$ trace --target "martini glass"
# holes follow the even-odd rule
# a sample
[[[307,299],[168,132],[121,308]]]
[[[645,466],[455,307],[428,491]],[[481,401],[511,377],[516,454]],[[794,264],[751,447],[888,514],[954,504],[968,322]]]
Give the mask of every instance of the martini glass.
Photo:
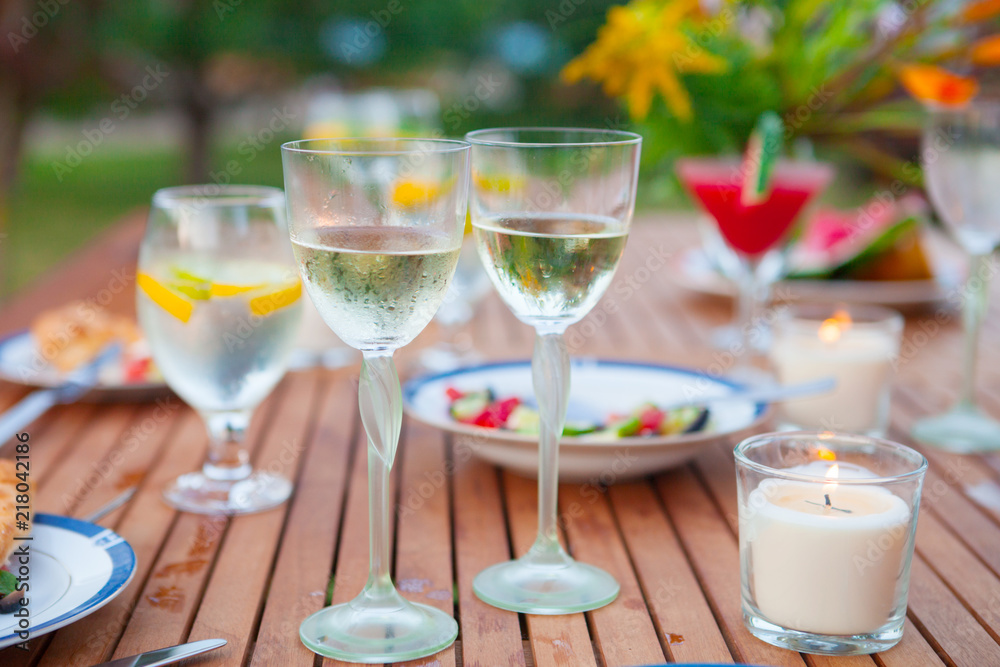
[[[526,554],[515,560],[491,566],[474,577],[474,592],[483,600],[499,608],[533,614],[566,614],[598,608],[615,600],[620,587],[611,575],[598,568],[574,561],[560,545],[557,518],[558,446],[565,422],[570,381],[569,357],[563,332],[591,310],[609,286],[622,254],[634,210],[641,136],[628,132],[573,129],[520,129],[476,130],[465,137],[472,145],[473,183],[471,213],[474,237],[484,266],[500,296],[518,319],[536,329],[532,370],[534,389],[540,415],[539,474],[539,523],[536,541]]]
[[[685,158],[677,162],[677,174],[690,194],[716,224],[721,237],[739,260],[732,268],[739,291],[734,325],[739,337],[728,346],[735,359],[731,375],[754,384],[767,380],[751,362],[757,352],[766,350],[767,333],[761,321],[762,308],[769,298],[771,286],[784,272],[783,252],[791,230],[802,208],[827,186],[833,175],[833,170],[827,163],[780,160],[775,166],[772,178],[773,187],[765,199],[759,203],[745,204],[741,201],[742,178],[741,162],[738,157],[725,158]]]
[[[414,339],[433,318],[449,287],[459,256],[467,207],[469,145],[464,141],[412,139],[321,139],[285,143],[282,152],[292,244],[305,287],[325,322],[344,342],[363,353],[359,390],[360,410],[368,441],[370,575],[362,592],[350,602],[327,607],[306,618],[300,626],[300,639],[314,652],[342,660],[371,663],[397,662],[431,655],[449,646],[458,635],[457,622],[450,616],[428,606],[408,602],[398,593],[391,579],[389,476],[396,452],[402,420],[402,395],[392,353]]]
[[[947,413],[919,420],[913,428],[913,436],[919,440],[953,452],[1000,450],[1000,423],[987,415],[978,407],[975,397],[975,376],[978,340],[987,309],[989,280],[995,269],[991,256],[1000,239],[1000,190],[995,182],[1000,164],[1000,102],[976,102],[962,110],[940,110],[932,112],[924,132],[922,144],[922,160],[927,188],[937,213],[970,258],[969,276],[962,295],[965,333],[962,383],[958,401]]]
[[[137,276],[137,315],[157,365],[169,386],[204,418],[211,440],[202,470],[182,475],[164,490],[164,499],[175,508],[195,513],[233,515],[263,511],[284,502],[291,493],[291,482],[277,475],[253,470],[243,440],[254,409],[272,390],[285,373],[301,317],[301,283],[295,271],[284,223],[284,200],[282,190],[264,187],[203,185],[162,189],[155,193],[139,256]]]

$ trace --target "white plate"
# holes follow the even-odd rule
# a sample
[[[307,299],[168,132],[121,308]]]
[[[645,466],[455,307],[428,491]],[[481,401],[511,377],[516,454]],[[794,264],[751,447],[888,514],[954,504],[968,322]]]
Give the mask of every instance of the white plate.
[[[34,387],[56,387],[66,381],[66,376],[48,363],[38,349],[32,336],[29,331],[21,331],[0,340],[0,379],[14,383]],[[94,402],[117,401],[147,401],[170,393],[165,383],[110,383],[100,380],[98,384],[81,399]]]
[[[54,631],[99,609],[120,593],[130,581],[136,569],[136,558],[131,546],[121,537],[112,531],[84,521],[55,515],[39,514],[34,517],[31,540],[22,542],[29,545],[28,582],[29,633],[32,638]],[[0,614],[0,649],[24,641],[17,635],[19,619],[11,614]],[[17,576],[19,567],[16,554],[8,566]]]
[[[647,475],[682,463],[693,457],[706,444],[746,433],[758,427],[766,419],[767,405],[727,400],[711,406],[707,429],[695,433],[669,436],[640,436],[610,440],[592,435],[562,437],[560,448],[560,480],[573,482],[591,481],[603,484]],[[457,447],[455,457],[463,456],[463,451],[527,476],[536,477],[538,464],[537,437],[459,423],[450,418],[446,388],[453,387],[462,391],[492,389],[498,397],[516,396],[525,400],[533,400],[530,360],[489,364],[413,379],[403,387],[404,406],[407,413],[417,420],[454,434]],[[610,413],[628,414],[645,401],[663,405],[684,399],[721,396],[731,393],[738,385],[694,370],[643,363],[583,359],[573,361],[568,413],[569,420],[604,421]]]
[[[897,307],[912,307],[932,305],[946,299],[962,281],[962,268],[954,263],[939,258],[934,261],[936,279],[927,280],[893,281],[809,280],[782,280],[775,289],[781,289],[788,300],[800,300],[812,302],[833,303],[839,302]],[[676,284],[692,291],[718,296],[734,296],[735,286],[715,270],[702,248],[693,248],[674,256],[668,276]]]

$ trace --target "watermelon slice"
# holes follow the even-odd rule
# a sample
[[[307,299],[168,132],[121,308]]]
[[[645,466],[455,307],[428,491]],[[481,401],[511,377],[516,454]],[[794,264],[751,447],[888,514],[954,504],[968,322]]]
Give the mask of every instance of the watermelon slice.
[[[743,176],[741,191],[741,203],[745,206],[752,206],[766,201],[770,195],[772,174],[782,148],[784,129],[781,118],[772,111],[765,111],[759,118],[757,124],[750,137],[741,168]]]
[[[923,224],[922,214],[926,207],[922,198],[914,195],[889,203],[874,200],[854,211],[820,210],[809,222],[793,254],[792,263],[795,268],[788,278],[797,279],[914,280],[933,278],[929,263],[923,253],[920,241]]]

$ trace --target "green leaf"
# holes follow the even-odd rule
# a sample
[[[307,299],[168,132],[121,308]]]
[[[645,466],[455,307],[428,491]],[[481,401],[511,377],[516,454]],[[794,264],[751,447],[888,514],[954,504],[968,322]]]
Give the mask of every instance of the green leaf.
[[[10,571],[3,569],[5,570],[0,570],[0,597],[9,595],[17,590],[18,583],[16,578]]]

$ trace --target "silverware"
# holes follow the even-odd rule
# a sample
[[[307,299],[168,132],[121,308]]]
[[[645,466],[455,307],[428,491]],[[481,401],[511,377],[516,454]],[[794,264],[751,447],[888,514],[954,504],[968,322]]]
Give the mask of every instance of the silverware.
[[[92,523],[99,520],[128,502],[137,490],[137,486],[132,486],[101,507],[81,518],[81,520]]]
[[[93,360],[71,373],[63,384],[50,388],[32,392],[0,416],[0,443],[4,443],[56,404],[64,404],[74,402],[84,395],[97,383],[100,369],[106,364],[118,357],[122,349],[121,343],[112,343],[103,349]]]
[[[667,410],[685,407],[705,407],[717,403],[735,401],[757,403],[769,403],[810,396],[825,393],[835,388],[837,380],[833,377],[827,377],[817,380],[798,384],[752,387],[736,390],[728,394],[717,396],[706,396],[681,400],[672,404],[668,404],[660,409]]]
[[[208,639],[188,643],[172,647],[148,651],[132,656],[103,663],[94,667],[154,667],[174,663],[194,655],[220,648],[228,642],[223,639]]]

